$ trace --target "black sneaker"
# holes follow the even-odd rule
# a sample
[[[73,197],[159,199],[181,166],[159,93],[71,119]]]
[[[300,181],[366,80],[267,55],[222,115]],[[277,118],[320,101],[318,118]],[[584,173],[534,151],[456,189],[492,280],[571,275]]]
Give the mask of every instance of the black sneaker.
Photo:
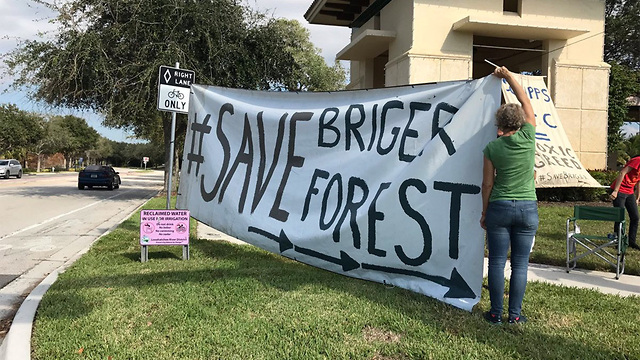
[[[510,324],[523,324],[527,322],[527,318],[523,315],[520,315],[515,317],[511,316],[509,317],[508,322]]]
[[[492,314],[488,311],[484,313],[484,319],[490,323],[493,324],[497,325],[502,324],[502,320],[500,316],[495,316],[497,315]]]
[[[637,250],[640,250],[640,246],[634,243],[635,244],[629,244],[629,247],[633,248]]]

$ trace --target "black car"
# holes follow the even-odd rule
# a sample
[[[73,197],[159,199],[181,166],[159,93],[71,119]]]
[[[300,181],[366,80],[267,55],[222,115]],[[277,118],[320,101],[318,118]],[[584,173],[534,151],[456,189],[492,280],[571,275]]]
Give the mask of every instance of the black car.
[[[111,166],[99,165],[89,165],[78,173],[78,189],[83,190],[86,186],[90,188],[97,186],[102,186],[106,187],[110,190],[117,189],[121,183],[121,180],[118,172],[114,170]]]

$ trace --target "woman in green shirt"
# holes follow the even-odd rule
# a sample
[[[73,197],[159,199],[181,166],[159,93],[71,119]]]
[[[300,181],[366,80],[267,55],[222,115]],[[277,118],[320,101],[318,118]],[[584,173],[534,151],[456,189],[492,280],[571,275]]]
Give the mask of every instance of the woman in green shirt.
[[[538,225],[537,199],[535,191],[534,174],[535,139],[535,115],[530,101],[523,88],[505,67],[496,67],[494,74],[508,83],[520,104],[503,104],[496,113],[497,132],[499,137],[488,144],[483,151],[484,159],[482,192],[483,206],[481,225],[486,231],[489,257],[488,282],[490,296],[491,308],[485,315],[485,319],[491,323],[498,324],[502,322],[504,284],[504,269],[509,249],[511,247],[511,271],[509,294],[508,323],[525,323],[527,318],[520,314],[527,281],[527,274],[530,250]]]

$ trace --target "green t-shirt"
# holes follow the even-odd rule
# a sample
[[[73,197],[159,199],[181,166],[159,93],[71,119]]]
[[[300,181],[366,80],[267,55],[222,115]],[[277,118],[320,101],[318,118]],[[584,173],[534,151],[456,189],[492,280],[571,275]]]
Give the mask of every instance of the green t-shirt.
[[[537,200],[535,191],[534,168],[535,146],[535,127],[529,123],[525,123],[522,128],[510,136],[502,136],[490,142],[483,151],[484,155],[491,161],[496,170],[496,175],[489,201],[504,200]]]

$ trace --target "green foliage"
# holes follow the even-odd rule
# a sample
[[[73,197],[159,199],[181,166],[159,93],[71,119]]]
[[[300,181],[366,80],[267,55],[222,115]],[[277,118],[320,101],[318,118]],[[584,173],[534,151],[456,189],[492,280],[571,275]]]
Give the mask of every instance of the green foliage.
[[[44,120],[38,115],[21,110],[12,104],[0,105],[0,157],[11,157],[23,160],[25,159],[28,151],[34,148],[35,144],[45,137]]]
[[[100,137],[94,147],[86,151],[85,152],[86,156],[85,163],[88,164],[97,163],[101,160],[106,159],[113,154],[112,142],[104,137]]]
[[[625,164],[633,157],[640,155],[640,135],[635,135],[628,139],[622,141],[618,149],[618,156],[617,163],[621,166]]]
[[[623,65],[612,62],[611,67],[609,83],[608,127],[608,150],[610,153],[618,150],[622,139],[622,134],[620,129],[624,122],[629,120],[628,115],[628,103],[627,98],[640,92],[640,77],[638,71],[634,71]]]
[[[56,134],[52,136],[57,138],[55,145],[55,151],[63,154],[68,161],[67,170],[72,158],[82,157],[86,156],[86,152],[95,149],[97,143],[100,137],[96,130],[89,126],[85,120],[71,115],[65,116],[53,116],[50,121],[51,123],[51,130]]]
[[[112,149],[111,153],[106,159],[107,162],[115,166],[140,167],[144,166],[142,161],[144,157],[149,157],[149,161],[147,164],[147,168],[157,167],[164,164],[164,149],[162,143],[152,142],[141,144],[132,144],[121,142],[110,141],[110,145]]]
[[[605,17],[605,36],[604,53],[605,61],[622,64],[632,69],[640,70],[640,1],[636,0],[606,0]]]
[[[539,201],[566,202],[582,201],[587,202],[608,201],[608,188],[618,175],[618,171],[589,171],[592,177],[607,188],[582,188],[578,187],[566,188],[541,188],[535,190]]]
[[[338,61],[332,67],[328,66],[320,54],[320,50],[311,43],[309,39],[309,31],[302,26],[297,20],[278,19],[269,23],[269,29],[275,32],[275,36],[283,41],[286,56],[293,59],[294,63],[288,74],[284,74],[284,76],[280,83],[272,85],[275,89],[290,91],[331,91],[343,89],[346,76],[346,73]]]
[[[608,153],[618,152],[622,137],[620,128],[627,119],[628,113],[628,104],[626,100],[629,96],[640,94],[640,77],[637,72],[640,68],[640,16],[640,0],[606,0],[605,17],[605,31],[604,60],[611,65],[609,84],[608,129]],[[624,157],[618,160],[619,165],[623,161]]]
[[[181,67],[195,70],[198,83],[249,89],[270,89],[273,84],[300,84],[310,89],[332,88],[329,82],[336,83],[338,70],[332,72],[316,64],[317,54],[302,54],[315,49],[309,44],[308,35],[299,24],[269,20],[258,14],[254,14],[234,0],[197,0],[186,3],[182,0],[148,0],[132,1],[110,0],[74,0],[50,5],[60,13],[54,21],[60,25],[60,32],[54,40],[25,41],[7,57],[6,63],[11,72],[17,76],[14,86],[35,85],[34,97],[55,106],[93,109],[105,115],[104,125],[132,129],[137,136],[149,139],[160,124],[161,113],[156,110],[158,69],[160,65],[172,65],[178,61]],[[322,80],[314,80],[316,67]],[[312,71],[304,71],[306,66],[315,67]]]

